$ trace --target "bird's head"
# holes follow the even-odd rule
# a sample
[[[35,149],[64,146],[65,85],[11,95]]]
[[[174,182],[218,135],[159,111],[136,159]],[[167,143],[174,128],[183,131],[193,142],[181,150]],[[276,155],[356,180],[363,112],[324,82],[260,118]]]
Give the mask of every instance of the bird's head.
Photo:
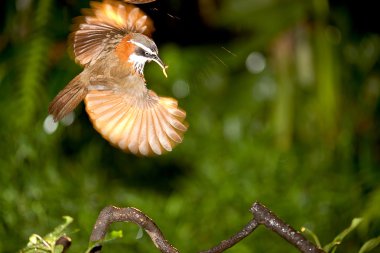
[[[167,77],[166,70],[167,67],[159,57],[158,54],[158,50],[156,45],[153,40],[146,36],[142,34],[136,33],[131,33],[124,38],[121,42],[119,47],[117,49],[120,55],[125,56],[121,58],[123,58],[130,64],[131,64],[135,71],[143,76],[143,70],[146,62],[150,62],[153,61],[157,63],[162,69],[165,76]]]

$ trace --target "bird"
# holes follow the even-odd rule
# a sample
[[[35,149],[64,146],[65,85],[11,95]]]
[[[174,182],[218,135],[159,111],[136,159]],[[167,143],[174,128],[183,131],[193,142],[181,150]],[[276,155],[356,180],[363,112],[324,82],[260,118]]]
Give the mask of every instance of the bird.
[[[86,112],[95,129],[107,140],[113,145],[126,152],[141,156],[148,156],[159,155],[171,151],[177,144],[182,142],[184,133],[188,130],[188,124],[185,120],[186,112],[178,106],[178,102],[174,98],[158,96],[154,91],[148,89],[144,74],[144,67],[147,62],[155,62],[160,66],[165,76],[167,67],[159,57],[157,46],[151,37],[154,29],[152,20],[139,8],[131,4],[114,0],[105,0],[101,2],[90,2],[90,8],[82,10],[83,16],[74,19],[73,30],[69,37],[69,42],[75,60],[79,65],[83,66],[83,70],[67,84],[65,88],[59,92],[49,105],[48,111],[56,122],[60,120],[75,109],[83,100]]]

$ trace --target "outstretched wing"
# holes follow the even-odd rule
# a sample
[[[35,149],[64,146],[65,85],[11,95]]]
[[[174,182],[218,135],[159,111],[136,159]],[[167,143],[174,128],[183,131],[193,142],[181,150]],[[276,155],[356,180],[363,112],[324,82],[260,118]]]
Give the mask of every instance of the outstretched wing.
[[[106,139],[123,150],[129,152],[146,156],[155,154],[159,155],[167,151],[171,151],[175,145],[182,142],[183,135],[187,128],[187,124],[185,121],[186,113],[178,107],[177,100],[170,98],[165,98],[157,96],[153,91],[148,90],[139,96],[135,96],[121,91],[109,90],[94,90],[89,92],[85,99],[86,110],[96,130]]]
[[[76,61],[82,65],[86,65],[97,59],[101,56],[102,52],[106,52],[114,48],[126,34],[133,32],[136,33],[141,33],[150,36],[154,29],[152,21],[145,13],[135,6],[113,0],[106,0],[103,2],[91,2],[91,9],[85,9],[83,12],[84,16],[79,17],[75,20],[73,32],[70,37],[75,58]]]

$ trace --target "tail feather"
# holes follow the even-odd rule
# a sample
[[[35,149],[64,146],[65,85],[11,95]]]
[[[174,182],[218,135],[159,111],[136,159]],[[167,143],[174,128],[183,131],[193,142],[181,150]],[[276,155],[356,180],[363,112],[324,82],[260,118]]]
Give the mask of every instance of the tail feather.
[[[83,100],[87,93],[87,89],[85,85],[81,82],[80,75],[76,76],[62,91],[60,91],[50,104],[48,110],[49,114],[51,114],[55,121],[59,121],[65,116],[74,110],[82,100]]]
[[[178,107],[177,101],[171,98],[160,97],[150,90],[145,96],[134,96],[122,91],[108,90],[90,90],[85,98],[86,110],[96,130],[102,134],[102,136],[114,145],[125,151],[145,156],[156,155],[160,155],[173,149],[177,144],[182,142],[184,134],[188,127],[185,121],[186,113]]]

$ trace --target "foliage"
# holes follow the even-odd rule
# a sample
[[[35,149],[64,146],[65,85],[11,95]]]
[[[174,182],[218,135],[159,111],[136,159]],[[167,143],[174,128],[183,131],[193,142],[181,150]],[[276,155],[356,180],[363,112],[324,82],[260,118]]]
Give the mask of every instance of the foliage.
[[[332,242],[323,247],[323,248],[326,252],[330,252],[334,253],[336,249],[337,246],[342,243],[342,240],[350,233],[361,223],[362,219],[360,218],[357,218],[353,219],[351,224],[350,227],[349,227],[336,236]]]
[[[47,235],[43,239],[41,236],[34,234],[29,238],[29,242],[26,248],[22,249],[21,252],[27,252],[31,251],[36,252],[48,252],[57,253],[62,252],[62,246],[55,243],[60,236],[66,236],[66,233],[64,233],[67,227],[72,221],[72,217],[65,216],[65,223],[61,225],[54,229],[54,231]],[[343,239],[350,233],[355,230],[362,221],[362,218],[356,218],[352,220],[351,225],[336,236],[332,242],[323,247],[323,250],[327,253],[334,253],[341,244]],[[360,249],[359,253],[369,252],[380,244],[380,237],[379,237],[366,241]],[[123,237],[122,229],[118,231],[112,231],[107,233],[106,237],[102,242],[102,244],[107,243],[116,239],[119,239]],[[306,228],[302,228],[301,230],[312,236],[315,242],[318,247],[322,248],[319,241],[318,237],[311,231]],[[135,239],[141,239],[143,236],[143,230],[140,228],[138,233]],[[85,252],[90,252],[94,245],[90,244]]]
[[[318,238],[314,233],[306,228],[302,228],[302,231],[310,235],[314,240],[317,246],[321,248],[327,253],[332,253],[336,252],[337,248],[341,245],[344,238],[346,237],[356,229],[363,220],[362,218],[354,218],[352,221],[350,226],[342,231],[333,239],[334,240],[323,247],[322,247]],[[359,250],[358,253],[368,252],[372,250],[380,244],[380,240],[378,236],[365,242]]]
[[[44,252],[59,253],[63,251],[63,246],[61,245],[56,245],[56,241],[62,236],[66,236],[66,235],[65,231],[67,227],[73,220],[72,218],[68,216],[64,216],[65,222],[57,227],[50,233],[43,237],[40,236],[36,234],[34,234],[29,237],[29,241],[27,245],[24,249],[21,250],[21,252],[25,253],[29,252],[44,253]]]
[[[44,234],[65,213],[75,218],[80,231],[73,236],[72,253],[86,248],[90,231],[99,211],[106,205],[133,206],[143,210],[156,221],[166,236],[176,247],[189,252],[205,249],[241,228],[250,215],[246,207],[257,200],[269,206],[285,220],[296,227],[305,226],[316,232],[322,243],[331,240],[352,217],[363,216],[366,220],[335,252],[357,252],[365,241],[380,234],[379,112],[380,81],[379,68],[380,40],[374,4],[333,1],[306,1],[212,0],[192,1],[162,0],[142,6],[155,21],[156,29],[154,36],[162,58],[168,66],[169,79],[164,79],[157,66],[149,65],[146,74],[148,85],[159,94],[177,97],[182,108],[187,110],[190,127],[183,143],[172,152],[162,157],[142,158],[123,153],[111,146],[95,132],[82,108],[77,108],[74,122],[61,123],[56,131],[51,134],[43,128],[49,102],[80,70],[66,51],[71,19],[79,15],[79,10],[90,5],[86,0],[18,0],[1,2],[0,71],[0,120],[1,124],[0,139],[0,252],[14,252],[26,244],[30,233]],[[292,252],[292,248],[276,237],[259,230],[252,237],[240,243],[229,252]],[[133,239],[139,230],[134,226],[126,226],[123,239],[106,246],[105,251],[120,251],[127,248],[139,252],[154,252],[154,247],[145,236],[138,241]],[[368,250],[379,241],[375,240],[365,246]],[[359,18],[362,11],[366,18]]]

